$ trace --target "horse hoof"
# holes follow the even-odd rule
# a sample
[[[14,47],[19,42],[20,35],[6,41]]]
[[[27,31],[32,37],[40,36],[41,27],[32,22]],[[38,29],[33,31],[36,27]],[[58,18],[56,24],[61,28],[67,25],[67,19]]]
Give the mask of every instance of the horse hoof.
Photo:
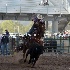
[[[32,63],[31,68],[34,68],[34,64],[33,65]]]

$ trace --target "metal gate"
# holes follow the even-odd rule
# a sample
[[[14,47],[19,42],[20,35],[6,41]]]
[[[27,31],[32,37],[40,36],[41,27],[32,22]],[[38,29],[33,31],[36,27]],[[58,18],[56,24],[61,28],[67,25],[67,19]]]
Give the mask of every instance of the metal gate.
[[[55,38],[55,36],[52,38],[44,38],[44,44],[45,52],[57,52],[66,53],[70,53],[70,36],[68,37],[63,37]]]

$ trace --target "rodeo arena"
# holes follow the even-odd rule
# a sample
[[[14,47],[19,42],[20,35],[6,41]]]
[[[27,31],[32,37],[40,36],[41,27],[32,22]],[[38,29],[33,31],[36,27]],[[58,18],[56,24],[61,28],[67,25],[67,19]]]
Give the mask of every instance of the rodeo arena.
[[[0,21],[6,20],[29,21],[33,22],[33,24],[29,31],[24,34],[21,35],[19,32],[18,30],[18,32],[15,36],[10,33],[8,29],[5,30],[5,33],[2,34],[2,38],[0,40],[0,70],[70,70],[70,26],[70,0],[0,0]],[[50,26],[51,30],[49,32],[49,28]],[[9,25],[8,27],[10,28]]]

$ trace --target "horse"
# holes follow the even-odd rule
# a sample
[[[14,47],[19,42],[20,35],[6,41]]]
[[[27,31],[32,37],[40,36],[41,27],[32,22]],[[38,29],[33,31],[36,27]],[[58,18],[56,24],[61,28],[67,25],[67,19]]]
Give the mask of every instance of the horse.
[[[34,49],[36,52],[37,50],[35,50],[37,48],[40,49],[39,47],[43,47],[43,42],[42,38],[44,37],[45,27],[45,22],[43,20],[36,18],[36,21],[35,19],[34,23],[32,27],[29,31],[29,32],[26,33],[23,37],[23,46],[22,47],[23,53],[24,63],[26,61],[27,55],[29,54],[33,55],[31,54],[32,52],[31,53],[31,48],[33,48],[34,48]],[[35,45],[31,45],[34,43],[36,46],[36,43],[38,47],[35,47],[35,48],[33,46]],[[27,50],[28,48],[28,52]],[[29,51],[30,49],[30,53]],[[27,54],[26,56],[25,54],[26,54]],[[33,54],[34,54],[34,53],[33,52]],[[25,58],[24,59],[24,57],[25,57]],[[35,56],[35,58],[36,58],[36,57]],[[36,62],[36,61],[35,60],[35,62]],[[35,63],[34,62],[34,64],[35,64]]]

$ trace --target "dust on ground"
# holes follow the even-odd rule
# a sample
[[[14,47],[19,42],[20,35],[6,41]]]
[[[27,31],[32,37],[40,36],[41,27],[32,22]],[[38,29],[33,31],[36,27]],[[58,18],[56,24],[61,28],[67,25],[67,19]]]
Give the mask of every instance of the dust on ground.
[[[24,64],[22,57],[23,59],[21,51],[20,53],[16,54],[13,56],[0,56],[0,70],[70,70],[70,54],[53,54],[47,53],[49,54],[46,53],[40,56],[34,67],[31,67],[30,63],[29,65],[27,60],[26,64],[25,62]]]

